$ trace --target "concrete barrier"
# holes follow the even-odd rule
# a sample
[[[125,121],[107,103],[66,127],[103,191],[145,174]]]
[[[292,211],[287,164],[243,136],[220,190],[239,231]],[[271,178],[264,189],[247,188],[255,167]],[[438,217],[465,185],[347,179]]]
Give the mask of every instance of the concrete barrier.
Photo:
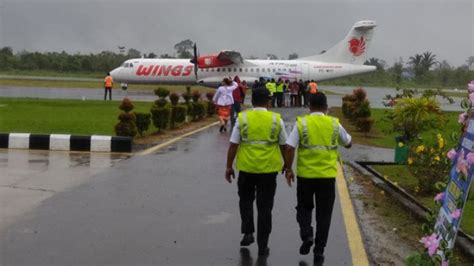
[[[101,136],[97,135],[89,136],[78,136],[62,134],[54,134],[48,135],[40,134],[18,133],[0,133],[0,148],[45,150],[64,151],[80,151],[103,152],[126,152],[128,153],[132,151],[132,138],[128,137],[123,137]]]

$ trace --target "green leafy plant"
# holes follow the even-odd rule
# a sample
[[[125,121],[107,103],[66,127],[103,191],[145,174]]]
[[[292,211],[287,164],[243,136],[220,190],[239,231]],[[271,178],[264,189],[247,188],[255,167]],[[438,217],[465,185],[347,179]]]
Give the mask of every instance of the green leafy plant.
[[[152,121],[154,125],[158,130],[159,131],[165,130],[168,126],[170,121],[171,109],[172,108],[166,107],[160,107],[154,106],[151,108],[152,120]]]
[[[154,90],[155,95],[162,99],[167,97],[170,93],[170,91],[164,88],[160,87],[159,88]]]
[[[171,93],[169,97],[170,99],[171,104],[174,106],[176,106],[178,104],[179,100],[179,95],[176,93]]]
[[[172,106],[171,111],[171,119],[170,124],[171,122],[171,128],[175,128],[178,125],[184,122],[185,122],[186,118],[187,107],[184,105],[179,105],[175,106]]]
[[[127,136],[134,137],[137,133],[137,127],[135,121],[136,119],[135,114],[130,112],[134,109],[134,107],[132,103],[128,98],[124,98],[121,103],[119,107],[119,109],[123,111],[118,115],[119,122],[115,125],[114,129],[117,136]]]
[[[194,102],[193,104],[192,102],[192,107],[191,112],[193,121],[197,121],[203,119],[206,114],[206,107],[204,103],[202,102]]]
[[[391,115],[393,126],[393,130],[401,132],[408,142],[414,141],[418,137],[421,132],[431,129],[440,127],[444,121],[444,117],[440,109],[439,103],[433,98],[424,98],[403,98],[398,100]]]
[[[135,113],[136,119],[136,124],[138,132],[141,135],[139,136],[143,136],[146,131],[148,130],[151,123],[151,114],[149,113]]]
[[[192,96],[191,94],[193,102],[196,103],[200,100],[201,96],[201,93],[197,90],[195,90],[192,92]]]

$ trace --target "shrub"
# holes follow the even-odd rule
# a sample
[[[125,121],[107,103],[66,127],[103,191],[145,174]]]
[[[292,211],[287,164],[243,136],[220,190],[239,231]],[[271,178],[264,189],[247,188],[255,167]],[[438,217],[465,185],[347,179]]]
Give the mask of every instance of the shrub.
[[[155,95],[162,99],[167,97],[170,93],[169,90],[168,90],[164,88],[159,87],[159,88],[154,90]]]
[[[142,134],[148,130],[151,123],[151,114],[149,113],[135,113],[136,119],[136,124],[138,132],[142,137],[144,135]]]
[[[174,106],[176,106],[178,104],[179,100],[179,95],[176,93],[171,93],[169,97],[170,99],[171,104]]]
[[[200,100],[201,94],[198,90],[194,90],[196,91],[193,91],[191,96],[194,103],[196,103]]]
[[[357,119],[362,118],[367,118],[371,116],[370,104],[368,100],[363,100],[365,101],[361,102],[356,110],[354,110],[354,115],[357,122]]]
[[[437,134],[437,143],[433,144],[428,144],[420,142],[414,143],[413,144],[409,152],[408,165],[409,170],[417,177],[419,183],[420,193],[424,195],[428,195],[436,192],[436,188],[435,184],[438,182],[443,182],[449,175],[451,164],[450,160],[446,157],[447,149],[445,141],[441,134]]]
[[[216,115],[216,107],[214,103],[215,102],[210,101],[208,102],[207,115],[210,117],[214,115],[215,113]]]
[[[171,108],[167,107],[160,107],[154,106],[151,108],[152,120],[154,126],[159,130],[157,131],[161,131],[167,128],[169,124],[171,111]]]
[[[191,93],[187,92],[185,93],[183,93],[182,96],[184,100],[187,105],[189,104],[192,97]]]
[[[444,117],[440,109],[439,103],[433,98],[401,98],[396,103],[393,110],[392,119],[393,130],[402,132],[404,136],[409,142],[415,140],[419,135],[422,132],[430,129],[439,127],[444,120]]]
[[[207,100],[210,102],[214,101],[213,100],[213,98],[215,94],[214,92],[207,92],[206,95]]]
[[[367,134],[372,128],[373,122],[374,124],[374,120],[369,117],[361,117],[356,120],[356,125],[357,129],[365,134],[366,137],[367,135]]]
[[[161,107],[165,107],[168,103],[169,102],[165,99],[163,98],[159,98],[161,99],[155,100],[154,105],[154,106]]]
[[[119,109],[125,112],[126,113],[127,113],[134,109],[134,105],[132,103],[130,99],[126,98],[124,98],[121,103],[119,107]]]
[[[195,121],[202,119],[206,114],[206,111],[205,104],[201,102],[195,102],[190,106],[192,106],[191,113],[192,119]]]
[[[119,109],[123,111],[118,115],[119,122],[115,125],[114,129],[117,136],[127,136],[134,137],[137,133],[137,128],[135,123],[136,119],[135,114],[130,112],[134,107],[132,103],[128,98],[124,98],[120,105],[119,104]]]
[[[357,102],[361,102],[365,100],[367,95],[365,90],[362,88],[358,88],[353,90],[353,95],[355,99]]]
[[[170,122],[171,128],[175,128],[178,124],[185,122],[186,118],[186,114],[187,110],[186,106],[182,105],[176,105],[178,106],[173,106],[171,109],[171,117]]]

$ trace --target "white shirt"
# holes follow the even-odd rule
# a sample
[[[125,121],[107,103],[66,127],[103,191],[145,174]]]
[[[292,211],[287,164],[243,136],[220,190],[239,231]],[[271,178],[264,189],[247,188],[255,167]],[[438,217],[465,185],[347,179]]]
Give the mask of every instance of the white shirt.
[[[214,103],[220,106],[225,106],[232,105],[234,102],[233,98],[232,93],[238,86],[238,85],[235,81],[229,86],[224,85],[219,87],[218,88],[213,98]]]
[[[297,124],[297,122],[295,122],[293,129],[290,134],[286,143],[286,144],[295,148],[298,147],[300,139]],[[339,124],[339,137],[340,143],[341,143],[345,146],[349,145],[351,142],[352,138],[342,126],[343,125]],[[324,116],[325,114],[321,112],[314,112],[310,115]]]
[[[237,118],[230,138],[230,142],[236,144],[240,144],[241,139],[240,130],[239,120]],[[281,132],[280,130],[279,139],[279,145],[285,145],[287,137],[287,133],[286,132],[284,123],[282,119],[280,117]],[[252,109],[255,111],[267,111],[267,108],[257,107]]]

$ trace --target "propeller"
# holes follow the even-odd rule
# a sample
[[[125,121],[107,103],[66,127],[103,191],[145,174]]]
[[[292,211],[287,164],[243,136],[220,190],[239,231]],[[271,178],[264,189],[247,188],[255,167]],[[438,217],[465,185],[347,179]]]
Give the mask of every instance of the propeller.
[[[193,58],[189,61],[194,64],[194,72],[196,80],[198,79],[198,62],[197,47],[196,43],[194,43],[193,50],[194,54],[193,52]]]

